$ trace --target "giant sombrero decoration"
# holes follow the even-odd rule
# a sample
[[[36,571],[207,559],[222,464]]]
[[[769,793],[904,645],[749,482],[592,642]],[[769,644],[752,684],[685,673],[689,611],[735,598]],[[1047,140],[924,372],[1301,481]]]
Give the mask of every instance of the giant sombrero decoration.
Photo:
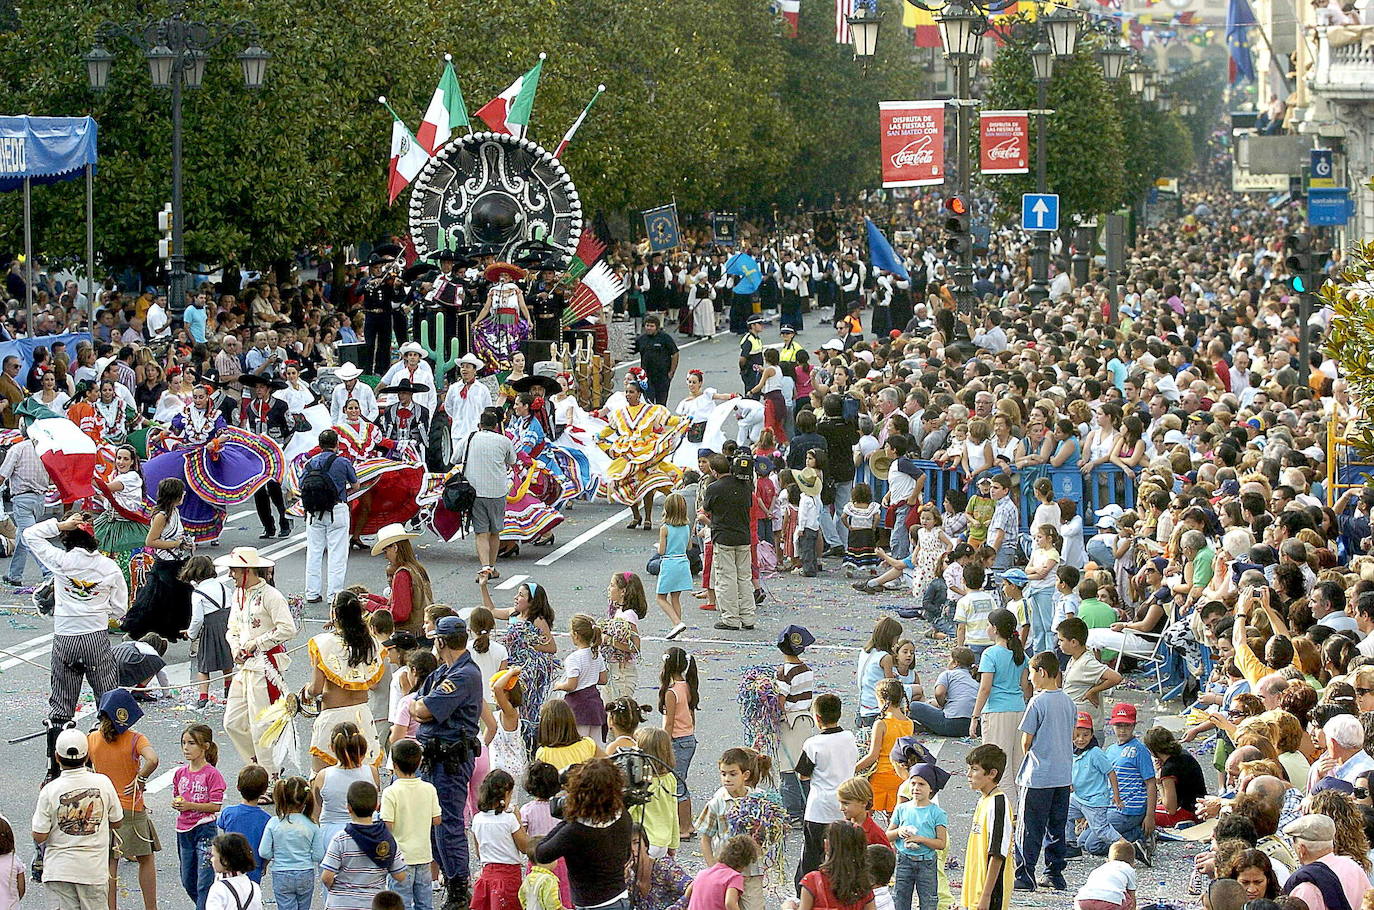
[[[480,132],[453,138],[430,158],[411,185],[409,229],[418,257],[425,259],[447,250],[457,250],[481,244],[495,248],[497,261],[514,262],[526,245],[543,242],[566,254],[574,248],[583,226],[581,201],[569,174],[554,155],[532,140],[501,133]]]

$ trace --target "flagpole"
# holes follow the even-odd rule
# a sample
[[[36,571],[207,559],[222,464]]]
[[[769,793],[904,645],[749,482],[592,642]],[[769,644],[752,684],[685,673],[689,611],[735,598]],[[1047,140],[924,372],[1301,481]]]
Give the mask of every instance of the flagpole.
[[[385,96],[378,96],[378,102],[384,106],[392,115],[396,120],[404,124],[404,122],[394,110],[387,100]]]
[[[578,130],[597,100],[606,88],[604,84],[599,84],[596,91],[581,113],[568,130],[554,153],[554,158],[561,158],[563,152],[570,143],[577,130]]]

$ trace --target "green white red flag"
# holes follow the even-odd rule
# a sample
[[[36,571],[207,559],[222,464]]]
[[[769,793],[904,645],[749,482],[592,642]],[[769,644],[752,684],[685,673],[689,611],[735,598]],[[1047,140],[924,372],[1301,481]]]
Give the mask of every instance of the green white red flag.
[[[547,55],[541,53],[539,60],[533,68],[521,76],[497,96],[475,113],[495,132],[504,133],[524,139],[529,123],[543,61]]]
[[[453,64],[451,55],[446,54],[444,71],[432,97],[416,136],[420,144],[431,156],[448,141],[455,129],[461,127],[470,128],[468,114]]]
[[[578,117],[568,130],[554,152],[555,158],[560,158],[575,134],[582,124],[601,93],[605,92],[605,84],[600,84],[596,92]]]
[[[429,159],[429,155],[411,133],[404,123],[386,101],[385,97],[380,97],[379,102],[386,106],[393,117],[393,122],[388,179],[388,203],[392,203],[404,189],[419,173]]]

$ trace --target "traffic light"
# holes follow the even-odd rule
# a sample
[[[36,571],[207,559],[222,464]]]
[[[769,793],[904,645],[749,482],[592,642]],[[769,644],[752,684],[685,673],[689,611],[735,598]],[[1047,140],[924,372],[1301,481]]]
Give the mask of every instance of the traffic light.
[[[970,214],[965,200],[958,195],[947,198],[944,202],[945,215],[944,220],[944,229],[946,233],[945,246],[946,252],[961,259],[972,250],[973,238],[970,229]]]
[[[1296,293],[1311,293],[1316,289],[1312,286],[1314,258],[1311,247],[1311,233],[1304,232],[1286,235],[1284,241],[1285,256],[1284,263],[1288,275],[1291,289]]]
[[[164,235],[158,242],[158,257],[169,264],[173,253],[173,217],[171,204],[167,203],[162,211],[158,212],[158,229]]]

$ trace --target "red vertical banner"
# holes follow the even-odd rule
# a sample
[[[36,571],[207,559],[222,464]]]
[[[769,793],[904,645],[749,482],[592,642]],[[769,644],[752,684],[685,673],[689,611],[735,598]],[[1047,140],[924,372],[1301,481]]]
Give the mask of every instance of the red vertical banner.
[[[942,184],[944,180],[944,101],[880,101],[880,141],[883,187],[890,188]]]
[[[982,111],[980,115],[980,171],[986,175],[1025,174],[1030,170],[1028,111]]]

